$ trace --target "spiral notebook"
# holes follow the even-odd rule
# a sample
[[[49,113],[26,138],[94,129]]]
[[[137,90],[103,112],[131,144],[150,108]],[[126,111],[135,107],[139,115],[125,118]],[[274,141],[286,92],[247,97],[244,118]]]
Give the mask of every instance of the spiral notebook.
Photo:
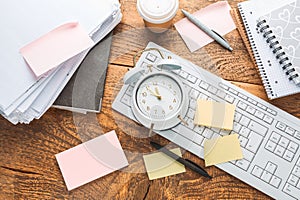
[[[297,86],[293,81],[289,80],[289,76],[286,74],[282,68],[284,66],[279,62],[281,61],[275,57],[279,54],[274,51],[273,53],[274,49],[270,48],[270,44],[266,42],[267,39],[263,37],[263,33],[260,32],[258,21],[261,16],[266,16],[274,10],[281,9],[285,6],[295,1],[288,0],[283,2],[279,0],[272,0],[262,1],[255,0],[243,2],[238,4],[238,8],[241,19],[244,26],[244,30],[247,35],[247,41],[251,48],[251,57],[253,57],[258,68],[265,90],[269,99],[274,99],[298,93],[300,93],[300,86]]]
[[[300,0],[296,0],[298,1],[293,2],[271,12],[264,16],[259,18],[257,25],[261,34],[269,45],[277,60],[280,64],[284,72],[287,76],[289,80],[293,80],[296,84],[300,86],[300,29],[299,25],[300,21]]]

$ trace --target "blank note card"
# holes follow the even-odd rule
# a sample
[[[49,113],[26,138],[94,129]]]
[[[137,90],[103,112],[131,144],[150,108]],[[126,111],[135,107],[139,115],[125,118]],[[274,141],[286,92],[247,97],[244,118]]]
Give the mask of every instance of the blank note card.
[[[157,152],[157,153],[148,154],[143,156],[144,161],[146,169],[148,174],[149,180],[152,180],[168,176],[177,174],[182,173],[186,171],[184,165],[171,158],[165,154],[161,152]],[[169,150],[181,157],[181,152],[179,148],[174,148],[176,149]]]
[[[198,99],[197,101],[197,105],[194,122],[195,124],[205,126],[212,127],[229,130],[232,130],[235,111],[235,105],[233,104],[217,102],[212,101],[208,100]]]
[[[98,178],[120,169],[128,165],[128,162],[123,151],[116,134],[115,131],[112,131],[107,133],[89,141],[55,155],[62,174],[68,190],[71,190],[94,180]]]
[[[230,7],[227,1],[219,1],[204,8],[192,14],[200,20],[203,24],[219,33],[219,34],[224,35],[228,33],[236,28],[235,24],[230,14]],[[202,47],[208,44],[214,40],[201,30],[195,25],[186,18],[185,18],[173,24],[183,39],[190,51],[193,52]]]
[[[204,147],[204,154],[205,166],[208,166],[218,164],[229,161],[234,160],[242,159],[243,157],[242,148],[241,150],[240,143],[238,138],[238,134],[231,134],[233,135],[228,135],[221,137],[214,138],[209,140],[205,140]]]
[[[60,26],[30,43],[20,49],[20,52],[36,76],[39,77],[57,66],[70,58],[91,47],[95,44],[81,25],[75,22],[71,23],[67,23]]]

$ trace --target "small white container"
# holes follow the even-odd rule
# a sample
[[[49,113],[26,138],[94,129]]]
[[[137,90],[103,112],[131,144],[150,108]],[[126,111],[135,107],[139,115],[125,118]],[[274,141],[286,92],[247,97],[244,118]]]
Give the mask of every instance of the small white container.
[[[152,32],[160,33],[166,31],[172,25],[172,21],[174,17],[175,16],[179,6],[179,0],[137,0],[137,9],[139,13],[144,20],[145,26],[149,28]]]

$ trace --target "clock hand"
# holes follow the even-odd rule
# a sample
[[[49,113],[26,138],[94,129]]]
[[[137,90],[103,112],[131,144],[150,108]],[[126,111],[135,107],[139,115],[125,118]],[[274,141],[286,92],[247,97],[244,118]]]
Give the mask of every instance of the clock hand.
[[[157,95],[161,96],[157,87],[155,87],[155,91]]]
[[[160,100],[161,100],[161,95],[157,94],[151,90],[147,85],[146,88],[152,95],[156,97]]]

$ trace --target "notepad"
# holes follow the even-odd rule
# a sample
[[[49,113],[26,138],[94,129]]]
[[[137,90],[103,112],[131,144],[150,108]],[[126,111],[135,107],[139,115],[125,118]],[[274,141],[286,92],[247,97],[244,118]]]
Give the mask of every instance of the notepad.
[[[204,147],[204,154],[205,166],[209,166],[218,164],[229,161],[234,160],[242,159],[243,157],[242,148],[241,150],[240,143],[238,138],[238,134],[233,134],[225,136],[214,138],[213,139],[205,140]]]
[[[160,178],[185,172],[186,171],[184,165],[176,161],[165,154],[161,152],[156,152],[158,153],[147,154],[149,155],[144,155],[143,157],[149,180],[152,180]],[[181,153],[180,148],[177,148],[169,150],[181,157]]]
[[[93,46],[94,44],[93,40],[89,36],[86,30],[77,22],[69,22],[71,23],[66,23],[56,28],[44,35],[28,44],[20,49],[20,52],[23,56],[29,66],[37,77],[44,75],[50,70],[56,67],[60,64],[72,57],[85,50]]]
[[[241,21],[244,26],[239,29],[245,31],[241,31],[241,35],[245,35],[247,37],[242,37],[245,44],[251,51],[249,52],[253,57],[258,69],[267,95],[269,99],[274,99],[294,94],[300,92],[300,87],[296,85],[293,81],[289,81],[286,74],[283,71],[280,65],[269,46],[270,44],[266,43],[266,39],[262,35],[258,29],[257,24],[257,20],[262,16],[291,2],[291,0],[282,1],[278,0],[266,0],[264,1],[248,1],[242,2],[238,4],[238,9],[241,16]]]
[[[105,134],[84,143],[60,153],[55,155],[62,174],[68,190],[72,190],[78,187],[115,171],[127,166],[128,162],[126,157],[120,144],[115,131],[112,131]]]
[[[229,130],[232,130],[233,126],[233,122],[235,110],[235,105],[233,104],[217,102],[212,101],[208,100],[198,99],[197,102],[197,106],[194,121],[195,124],[205,126],[212,127]]]
[[[274,10],[267,14],[259,18],[257,24],[261,33],[261,35],[269,45],[271,47],[270,49],[274,54],[282,69],[282,73],[286,74],[288,79],[294,81],[300,88],[300,51],[299,47],[300,37],[300,29],[299,25],[300,21],[300,0],[287,4],[279,8]]]

